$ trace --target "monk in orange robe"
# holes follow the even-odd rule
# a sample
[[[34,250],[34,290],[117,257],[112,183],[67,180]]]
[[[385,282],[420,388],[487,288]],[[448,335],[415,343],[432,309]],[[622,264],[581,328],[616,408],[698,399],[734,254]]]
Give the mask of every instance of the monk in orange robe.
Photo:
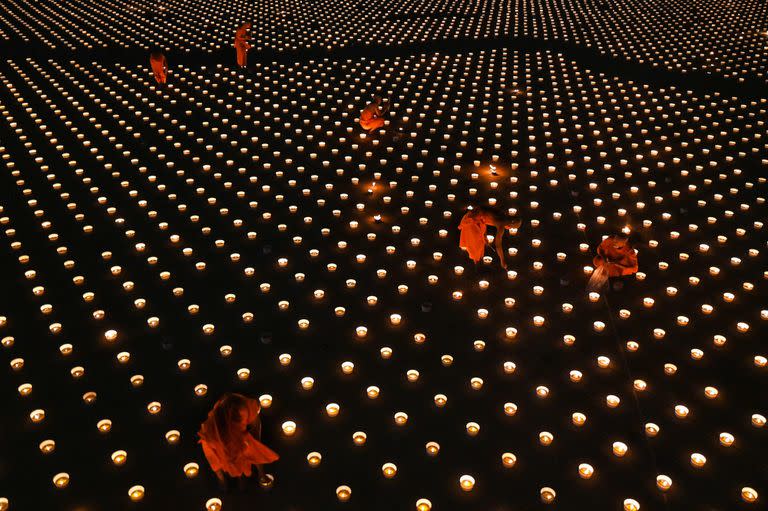
[[[157,49],[150,54],[150,63],[155,79],[158,84],[165,84],[167,79],[167,73],[168,67],[167,60],[164,54]]]
[[[237,63],[239,67],[243,68],[247,66],[247,54],[251,47],[249,42],[251,38],[248,32],[252,26],[251,22],[244,22],[237,30],[235,35],[234,46],[236,50],[237,59]]]
[[[263,465],[271,463],[279,459],[278,455],[259,441],[261,435],[260,408],[259,401],[234,393],[229,393],[222,396],[215,404],[198,433],[205,457],[221,482],[225,483],[225,474],[235,478],[243,476],[249,477],[252,473],[252,465],[256,466],[261,484],[266,485],[270,484],[271,480],[264,471]]]
[[[366,130],[370,133],[383,127],[386,121],[382,117],[389,109],[388,105],[382,108],[382,98],[378,96],[374,96],[374,101],[364,108],[361,113],[359,122],[362,128]]]
[[[496,251],[499,257],[502,268],[506,270],[507,266],[505,260],[503,246],[503,236],[510,228],[518,229],[522,222],[519,218],[513,217],[497,209],[485,206],[477,206],[467,211],[461,221],[459,227],[461,232],[459,246],[467,251],[471,259],[476,263],[483,257],[487,241],[486,236],[487,227],[491,226],[496,229],[495,240]]]
[[[638,271],[638,259],[634,249],[630,246],[628,236],[621,234],[617,234],[608,237],[602,241],[597,250],[597,254],[593,260],[594,268],[604,267],[609,277],[617,277],[626,276],[634,274]]]

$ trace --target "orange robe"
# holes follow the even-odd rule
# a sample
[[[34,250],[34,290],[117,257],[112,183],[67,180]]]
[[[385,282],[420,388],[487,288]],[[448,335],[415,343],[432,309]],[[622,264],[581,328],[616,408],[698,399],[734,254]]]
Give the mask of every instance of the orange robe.
[[[638,259],[634,249],[627,245],[620,249],[613,248],[614,241],[613,237],[607,237],[599,246],[597,250],[597,256],[594,257],[593,263],[596,268],[605,264],[609,277],[620,277],[635,274],[638,270]]]
[[[472,260],[476,263],[481,260],[485,252],[485,247],[486,241],[485,236],[487,228],[486,220],[484,216],[481,212],[473,211],[468,211],[461,220],[459,227],[461,232],[459,245],[461,249],[466,250]]]
[[[249,43],[250,37],[248,33],[248,28],[244,25],[237,29],[235,36],[234,45],[237,56],[237,64],[241,67],[245,67],[247,64],[247,56],[248,50],[252,47]]]
[[[363,110],[360,115],[360,125],[366,130],[370,131],[378,129],[384,126],[385,122],[383,118],[379,114],[379,106],[374,103],[372,103]]]
[[[214,471],[221,470],[233,477],[250,476],[252,472],[252,465],[259,465],[271,463],[279,459],[278,455],[255,438],[248,429],[249,425],[260,430],[260,421],[259,417],[260,407],[258,400],[237,395],[240,399],[234,405],[226,402],[226,396],[217,401],[198,433],[205,457]]]
[[[158,84],[165,84],[167,79],[167,61],[164,55],[159,58],[155,58],[152,56],[150,56],[150,63],[155,79]]]

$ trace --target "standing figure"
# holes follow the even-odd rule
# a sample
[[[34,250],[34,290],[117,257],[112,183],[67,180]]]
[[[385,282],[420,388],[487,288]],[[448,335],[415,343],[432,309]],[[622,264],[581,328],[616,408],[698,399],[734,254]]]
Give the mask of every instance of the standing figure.
[[[593,258],[593,262],[595,269],[589,281],[588,288],[591,291],[596,291],[603,287],[609,278],[619,277],[631,275],[637,273],[638,269],[638,259],[635,251],[629,243],[628,235],[620,234],[615,234],[604,239],[597,249],[597,255]]]
[[[497,209],[486,206],[477,206],[467,211],[463,217],[458,228],[461,232],[459,246],[468,252],[471,259],[476,263],[483,257],[487,241],[486,232],[488,225],[496,228],[495,241],[496,251],[499,257],[502,268],[506,270],[507,266],[505,260],[503,246],[503,237],[508,229],[518,229],[522,222],[520,218],[511,216]]]
[[[259,441],[261,435],[260,406],[259,401],[234,393],[226,393],[217,401],[198,433],[205,457],[221,483],[226,483],[225,474],[235,478],[243,476],[249,477],[252,473],[252,465],[256,466],[260,483],[265,486],[271,484],[272,478],[265,473],[263,466],[279,459],[278,455]]]
[[[150,55],[150,63],[155,79],[158,84],[165,84],[167,79],[168,64],[165,56],[160,50],[155,50]]]
[[[361,111],[359,122],[362,128],[366,130],[370,133],[383,127],[385,123],[385,121],[382,116],[389,110],[389,104],[383,107],[381,106],[382,102],[382,98],[378,96],[374,96],[374,100]]]
[[[251,22],[244,22],[237,30],[235,35],[234,44],[235,50],[236,48],[237,63],[239,67],[243,68],[247,66],[247,54],[251,47],[249,42],[251,39],[249,32],[252,25]]]

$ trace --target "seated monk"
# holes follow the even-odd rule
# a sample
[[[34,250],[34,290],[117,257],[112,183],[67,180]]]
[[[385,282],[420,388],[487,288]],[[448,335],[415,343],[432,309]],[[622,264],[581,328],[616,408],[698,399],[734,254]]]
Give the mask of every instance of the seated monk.
[[[250,22],[244,22],[237,30],[235,36],[234,45],[236,52],[237,63],[239,67],[243,68],[247,66],[247,54],[251,47],[249,42],[251,38],[248,32],[252,26]]]
[[[636,253],[629,243],[628,237],[623,234],[617,234],[608,237],[602,241],[597,250],[597,255],[593,258],[593,263],[596,268],[604,267],[608,277],[620,277],[635,274],[638,270],[638,259]]]
[[[496,230],[495,241],[496,251],[499,257],[502,268],[506,270],[507,266],[505,260],[503,248],[503,235],[511,228],[520,228],[521,220],[497,209],[486,206],[477,206],[467,211],[459,224],[460,236],[460,247],[468,252],[471,259],[476,263],[483,257],[485,251],[487,226],[493,226]]]
[[[382,116],[388,111],[388,104],[385,108],[381,106],[382,98],[378,96],[374,96],[374,101],[365,107],[361,113],[359,122],[362,128],[366,130],[370,133],[384,126],[385,122]]]
[[[168,66],[166,57],[161,51],[155,50],[150,55],[150,63],[155,79],[158,84],[165,84],[167,79],[167,74]]]
[[[263,465],[276,461],[280,457],[259,441],[261,433],[261,423],[259,418],[260,406],[259,401],[234,393],[226,393],[218,400],[202,425],[198,434],[205,456],[221,483],[225,484],[225,474],[235,478],[243,476],[249,477],[252,472],[252,465],[255,465],[259,475],[259,480],[262,485],[269,485],[272,479],[265,473]]]

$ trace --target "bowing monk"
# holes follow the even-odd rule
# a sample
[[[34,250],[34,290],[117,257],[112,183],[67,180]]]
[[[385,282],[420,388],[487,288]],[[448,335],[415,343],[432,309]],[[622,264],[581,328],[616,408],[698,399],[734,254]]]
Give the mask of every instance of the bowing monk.
[[[158,84],[165,84],[167,79],[168,64],[165,56],[160,50],[155,50],[150,55],[150,63],[155,79]]]
[[[251,39],[249,32],[252,25],[251,22],[244,22],[237,30],[235,35],[234,44],[235,50],[236,48],[237,63],[239,67],[243,68],[247,66],[247,54],[251,47],[249,42]]]
[[[499,257],[502,268],[507,270],[503,247],[503,236],[510,228],[518,229],[522,222],[520,218],[514,217],[495,208],[484,206],[477,206],[467,211],[459,225],[461,232],[459,246],[467,251],[471,259],[476,263],[483,257],[487,241],[486,234],[487,227],[491,226],[496,229],[495,240],[496,251]]]
[[[621,277],[631,275],[637,273],[638,269],[638,259],[635,251],[630,244],[628,236],[621,234],[615,234],[604,239],[597,249],[597,255],[593,258],[593,262],[595,269],[589,282],[589,288],[591,291],[600,290],[609,278]]]
[[[259,418],[260,406],[259,401],[234,393],[226,393],[218,400],[202,425],[198,435],[206,458],[222,484],[226,483],[225,474],[235,478],[243,476],[249,477],[252,473],[252,468],[254,464],[259,475],[259,482],[266,487],[273,479],[265,473],[263,466],[279,459],[278,455],[259,441],[261,434],[261,423]]]
[[[362,128],[366,130],[370,133],[383,127],[385,123],[385,121],[382,116],[389,110],[389,104],[382,106],[382,98],[378,96],[374,96],[374,100],[361,111],[359,122]]]

